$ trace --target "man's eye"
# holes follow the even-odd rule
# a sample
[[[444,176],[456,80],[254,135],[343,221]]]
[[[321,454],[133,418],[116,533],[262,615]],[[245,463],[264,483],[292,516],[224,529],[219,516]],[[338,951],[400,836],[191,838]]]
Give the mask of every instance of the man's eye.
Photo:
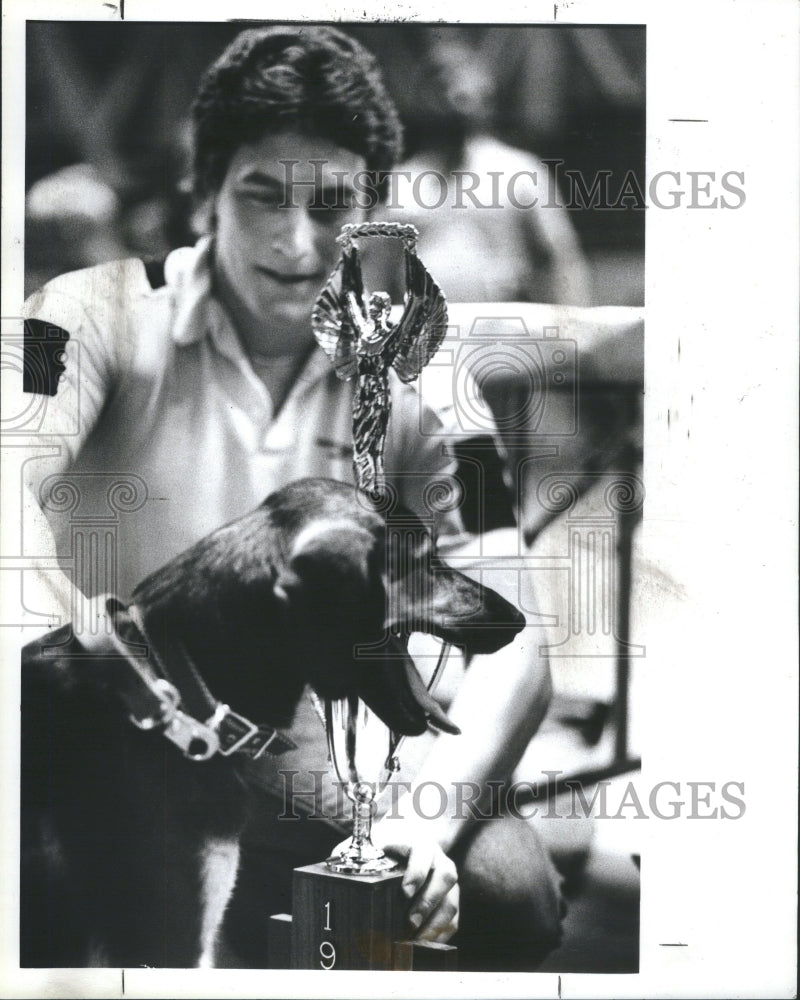
[[[242,193],[247,200],[263,206],[272,207],[281,207],[284,203],[284,199],[282,195],[274,192],[255,190],[247,190]]]
[[[309,215],[316,221],[324,223],[329,222],[338,222],[343,214],[351,212],[354,207],[353,196],[334,192],[320,194],[308,204]]]

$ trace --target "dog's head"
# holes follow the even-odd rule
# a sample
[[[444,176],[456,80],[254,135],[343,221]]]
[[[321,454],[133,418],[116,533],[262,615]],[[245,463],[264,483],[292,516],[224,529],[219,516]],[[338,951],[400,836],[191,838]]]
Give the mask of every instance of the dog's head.
[[[368,498],[356,494],[351,486],[320,478],[295,481],[270,496],[256,511],[219,530],[141,584],[134,595],[155,643],[165,630],[191,654],[216,696],[248,715],[280,725],[289,720],[303,685],[309,682],[322,698],[361,697],[394,732],[417,735],[429,726],[456,731],[426,689],[405,647],[410,632],[426,632],[464,648],[469,653],[493,652],[510,642],[525,624],[524,616],[505,599],[438,560],[431,536],[419,519],[405,510],[384,516]]]

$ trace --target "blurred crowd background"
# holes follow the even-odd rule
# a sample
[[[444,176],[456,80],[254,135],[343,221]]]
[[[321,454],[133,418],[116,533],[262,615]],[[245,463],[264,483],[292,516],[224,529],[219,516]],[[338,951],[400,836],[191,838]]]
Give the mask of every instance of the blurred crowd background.
[[[156,257],[195,240],[185,179],[189,149],[188,110],[203,69],[244,26],[236,23],[29,22],[27,51],[26,212],[26,293],[57,273],[124,255]],[[560,160],[559,171],[579,171],[589,186],[600,171],[608,172],[612,200],[631,170],[644,186],[645,40],[644,27],[473,26],[362,23],[343,26],[367,45],[377,57],[405,125],[407,169],[547,170],[541,160]],[[500,227],[507,212],[473,213],[465,225],[481,223],[479,232],[450,230],[460,213],[423,212],[421,252],[452,299],[569,301],[575,304],[643,304],[644,212],[629,200],[617,210],[584,208],[529,213],[532,230],[508,238],[486,227]],[[462,277],[495,260],[494,242],[502,242],[498,277],[475,289]],[[467,254],[460,274],[442,274],[455,249]],[[517,266],[523,253],[531,259],[530,276]],[[426,245],[425,222],[439,226]]]

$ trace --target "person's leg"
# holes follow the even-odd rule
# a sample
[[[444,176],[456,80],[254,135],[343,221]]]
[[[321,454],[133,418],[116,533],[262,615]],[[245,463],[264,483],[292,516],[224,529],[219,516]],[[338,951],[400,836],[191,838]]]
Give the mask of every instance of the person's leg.
[[[507,816],[479,823],[465,844],[459,846],[453,856],[459,870],[461,910],[459,930],[453,943],[459,946],[458,966],[461,971],[533,971],[549,953],[559,945],[562,935],[561,925],[566,909],[560,890],[561,879],[535,829],[526,821]]]

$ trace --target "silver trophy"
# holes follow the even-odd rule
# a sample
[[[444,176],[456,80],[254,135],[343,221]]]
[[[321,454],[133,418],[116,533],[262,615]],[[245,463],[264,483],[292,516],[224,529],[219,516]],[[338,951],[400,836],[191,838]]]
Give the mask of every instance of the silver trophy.
[[[372,843],[371,832],[377,797],[385,790],[393,774],[400,769],[398,752],[405,738],[393,733],[357,698],[325,702],[325,719],[329,756],[338,778],[352,804],[353,832],[349,842],[339,851],[325,861],[329,869],[340,874],[355,875],[373,875],[393,870],[399,864]],[[432,693],[442,674],[452,647],[450,643],[444,642],[427,688]]]
[[[341,259],[320,293],[312,311],[311,325],[317,342],[330,359],[337,376],[344,381],[354,380],[352,433],[354,453],[354,479],[358,488],[371,496],[379,495],[384,482],[383,452],[391,409],[390,368],[405,383],[415,380],[439,348],[447,331],[447,310],[445,296],[416,254],[417,228],[399,223],[370,222],[344,225],[336,241],[342,248]],[[403,739],[390,732],[358,699],[327,702],[324,712],[330,760],[353,805],[353,836],[345,848],[325,862],[332,871],[355,875],[369,875],[392,870],[398,864],[371,843],[371,830],[376,798],[399,768],[397,753]],[[391,302],[386,292],[369,293],[364,286],[358,244],[364,238],[398,239],[403,241],[406,288],[402,313],[396,323],[390,320]],[[450,645],[444,644],[427,690],[432,693],[446,662]]]

